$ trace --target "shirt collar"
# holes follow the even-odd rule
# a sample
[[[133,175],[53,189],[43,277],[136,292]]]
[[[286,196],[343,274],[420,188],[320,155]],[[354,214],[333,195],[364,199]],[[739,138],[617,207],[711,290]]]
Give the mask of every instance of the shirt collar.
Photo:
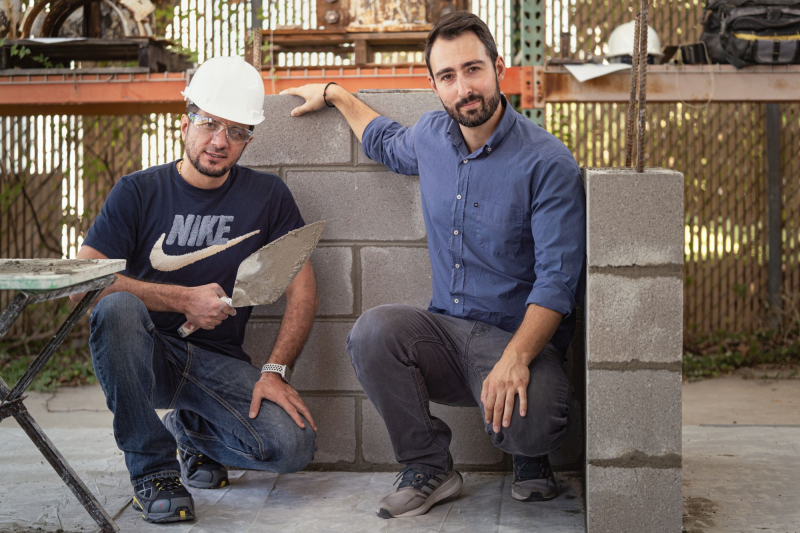
[[[484,153],[487,149],[494,150],[498,147],[504,138],[512,128],[517,119],[517,114],[509,104],[506,98],[501,92],[501,100],[500,104],[504,107],[504,112],[502,117],[495,130],[481,150],[476,153]],[[453,145],[459,148],[462,144],[466,148],[459,126],[458,122],[451,118],[450,123],[446,131]]]

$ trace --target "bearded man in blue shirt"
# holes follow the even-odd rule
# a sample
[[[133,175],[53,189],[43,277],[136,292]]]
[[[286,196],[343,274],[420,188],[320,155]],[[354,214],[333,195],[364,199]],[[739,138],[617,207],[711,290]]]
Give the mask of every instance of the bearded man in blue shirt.
[[[404,305],[384,305],[366,311],[356,323],[346,342],[359,382],[386,424],[397,461],[403,465],[398,490],[382,500],[377,514],[385,518],[423,515],[432,505],[459,492],[463,483],[449,452],[451,430],[430,412],[429,401],[450,405],[479,405],[493,444],[514,457],[513,498],[524,501],[550,500],[558,493],[547,455],[559,448],[566,438],[570,384],[564,368],[565,353],[575,330],[575,310],[582,296],[585,261],[585,197],[580,171],[571,153],[560,141],[513,110],[498,88],[507,70],[487,26],[473,14],[462,12],[444,16],[429,33],[425,53],[430,83],[446,110],[427,113],[410,129],[381,116],[335,84],[314,84],[282,91],[307,100],[291,114],[297,116],[327,105],[338,107],[363,145],[365,154],[397,173],[420,176],[421,197],[432,270],[432,300],[427,311]]]

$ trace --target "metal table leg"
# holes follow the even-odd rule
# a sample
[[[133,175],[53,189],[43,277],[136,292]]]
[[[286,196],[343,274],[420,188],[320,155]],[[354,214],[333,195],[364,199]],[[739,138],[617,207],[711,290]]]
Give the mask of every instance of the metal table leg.
[[[25,408],[22,394],[35,378],[73,327],[84,314],[103,288],[113,283],[116,279],[113,274],[90,282],[59,290],[33,293],[23,292],[19,293],[12,303],[0,316],[0,338],[4,335],[26,307],[32,303],[48,300],[79,292],[89,291],[72,311],[66,320],[12,389],[0,378],[0,421],[12,415],[26,433],[104,533],[120,531],[113,520],[69,465]]]

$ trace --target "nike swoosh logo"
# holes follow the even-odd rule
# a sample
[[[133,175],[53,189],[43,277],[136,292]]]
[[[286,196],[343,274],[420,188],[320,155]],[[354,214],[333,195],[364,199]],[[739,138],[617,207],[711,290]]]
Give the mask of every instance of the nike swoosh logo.
[[[168,255],[163,250],[163,243],[167,234],[162,234],[153,247],[149,257],[153,268],[160,271],[169,272],[174,271],[221,252],[237,244],[250,237],[260,233],[260,229],[230,240],[225,244],[211,245],[204,249],[180,255]]]

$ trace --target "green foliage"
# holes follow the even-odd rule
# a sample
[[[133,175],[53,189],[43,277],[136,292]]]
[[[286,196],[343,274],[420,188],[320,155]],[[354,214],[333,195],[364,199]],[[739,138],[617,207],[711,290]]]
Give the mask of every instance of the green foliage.
[[[30,54],[31,54],[31,50],[25,46],[21,46],[17,44],[11,46],[10,55],[12,57],[18,57],[21,59]]]
[[[182,46],[177,44],[173,44],[169,46],[168,45],[168,49],[174,52],[185,56],[191,62],[198,62],[198,55],[197,51]]]
[[[3,190],[0,194],[0,203],[2,206],[2,211],[7,212],[10,206],[17,198],[20,194],[23,187],[23,182],[20,181],[12,186]]]
[[[0,344],[0,374],[9,386],[13,386],[66,319],[74,306],[66,298],[42,303],[29,307],[26,313],[32,313],[31,319],[35,324],[32,331],[27,335],[16,339],[4,339]],[[31,385],[32,389],[38,391],[49,391],[61,386],[73,386],[96,383],[86,333],[88,329],[84,322],[82,330],[80,321],[78,326],[59,347]]]
[[[763,365],[780,368],[788,367],[792,368],[800,365],[800,336],[787,336],[776,330],[764,330],[751,334],[737,334],[733,335],[722,332],[684,347],[683,370],[684,378],[691,381],[730,373],[742,368],[750,368]],[[795,369],[790,371],[791,375],[796,373]]]
[[[81,344],[62,346],[48,362],[33,382],[29,390],[42,391],[51,391],[62,386],[76,386],[96,383],[89,350],[84,339]],[[12,387],[23,374],[35,357],[35,353],[21,353],[17,350],[6,351],[0,344],[0,376]],[[31,344],[31,347],[40,348],[44,345],[44,341]]]
[[[39,55],[32,57],[34,61],[41,64],[45,68],[63,68],[63,64],[59,63],[54,65],[49,58],[40,53]]]

